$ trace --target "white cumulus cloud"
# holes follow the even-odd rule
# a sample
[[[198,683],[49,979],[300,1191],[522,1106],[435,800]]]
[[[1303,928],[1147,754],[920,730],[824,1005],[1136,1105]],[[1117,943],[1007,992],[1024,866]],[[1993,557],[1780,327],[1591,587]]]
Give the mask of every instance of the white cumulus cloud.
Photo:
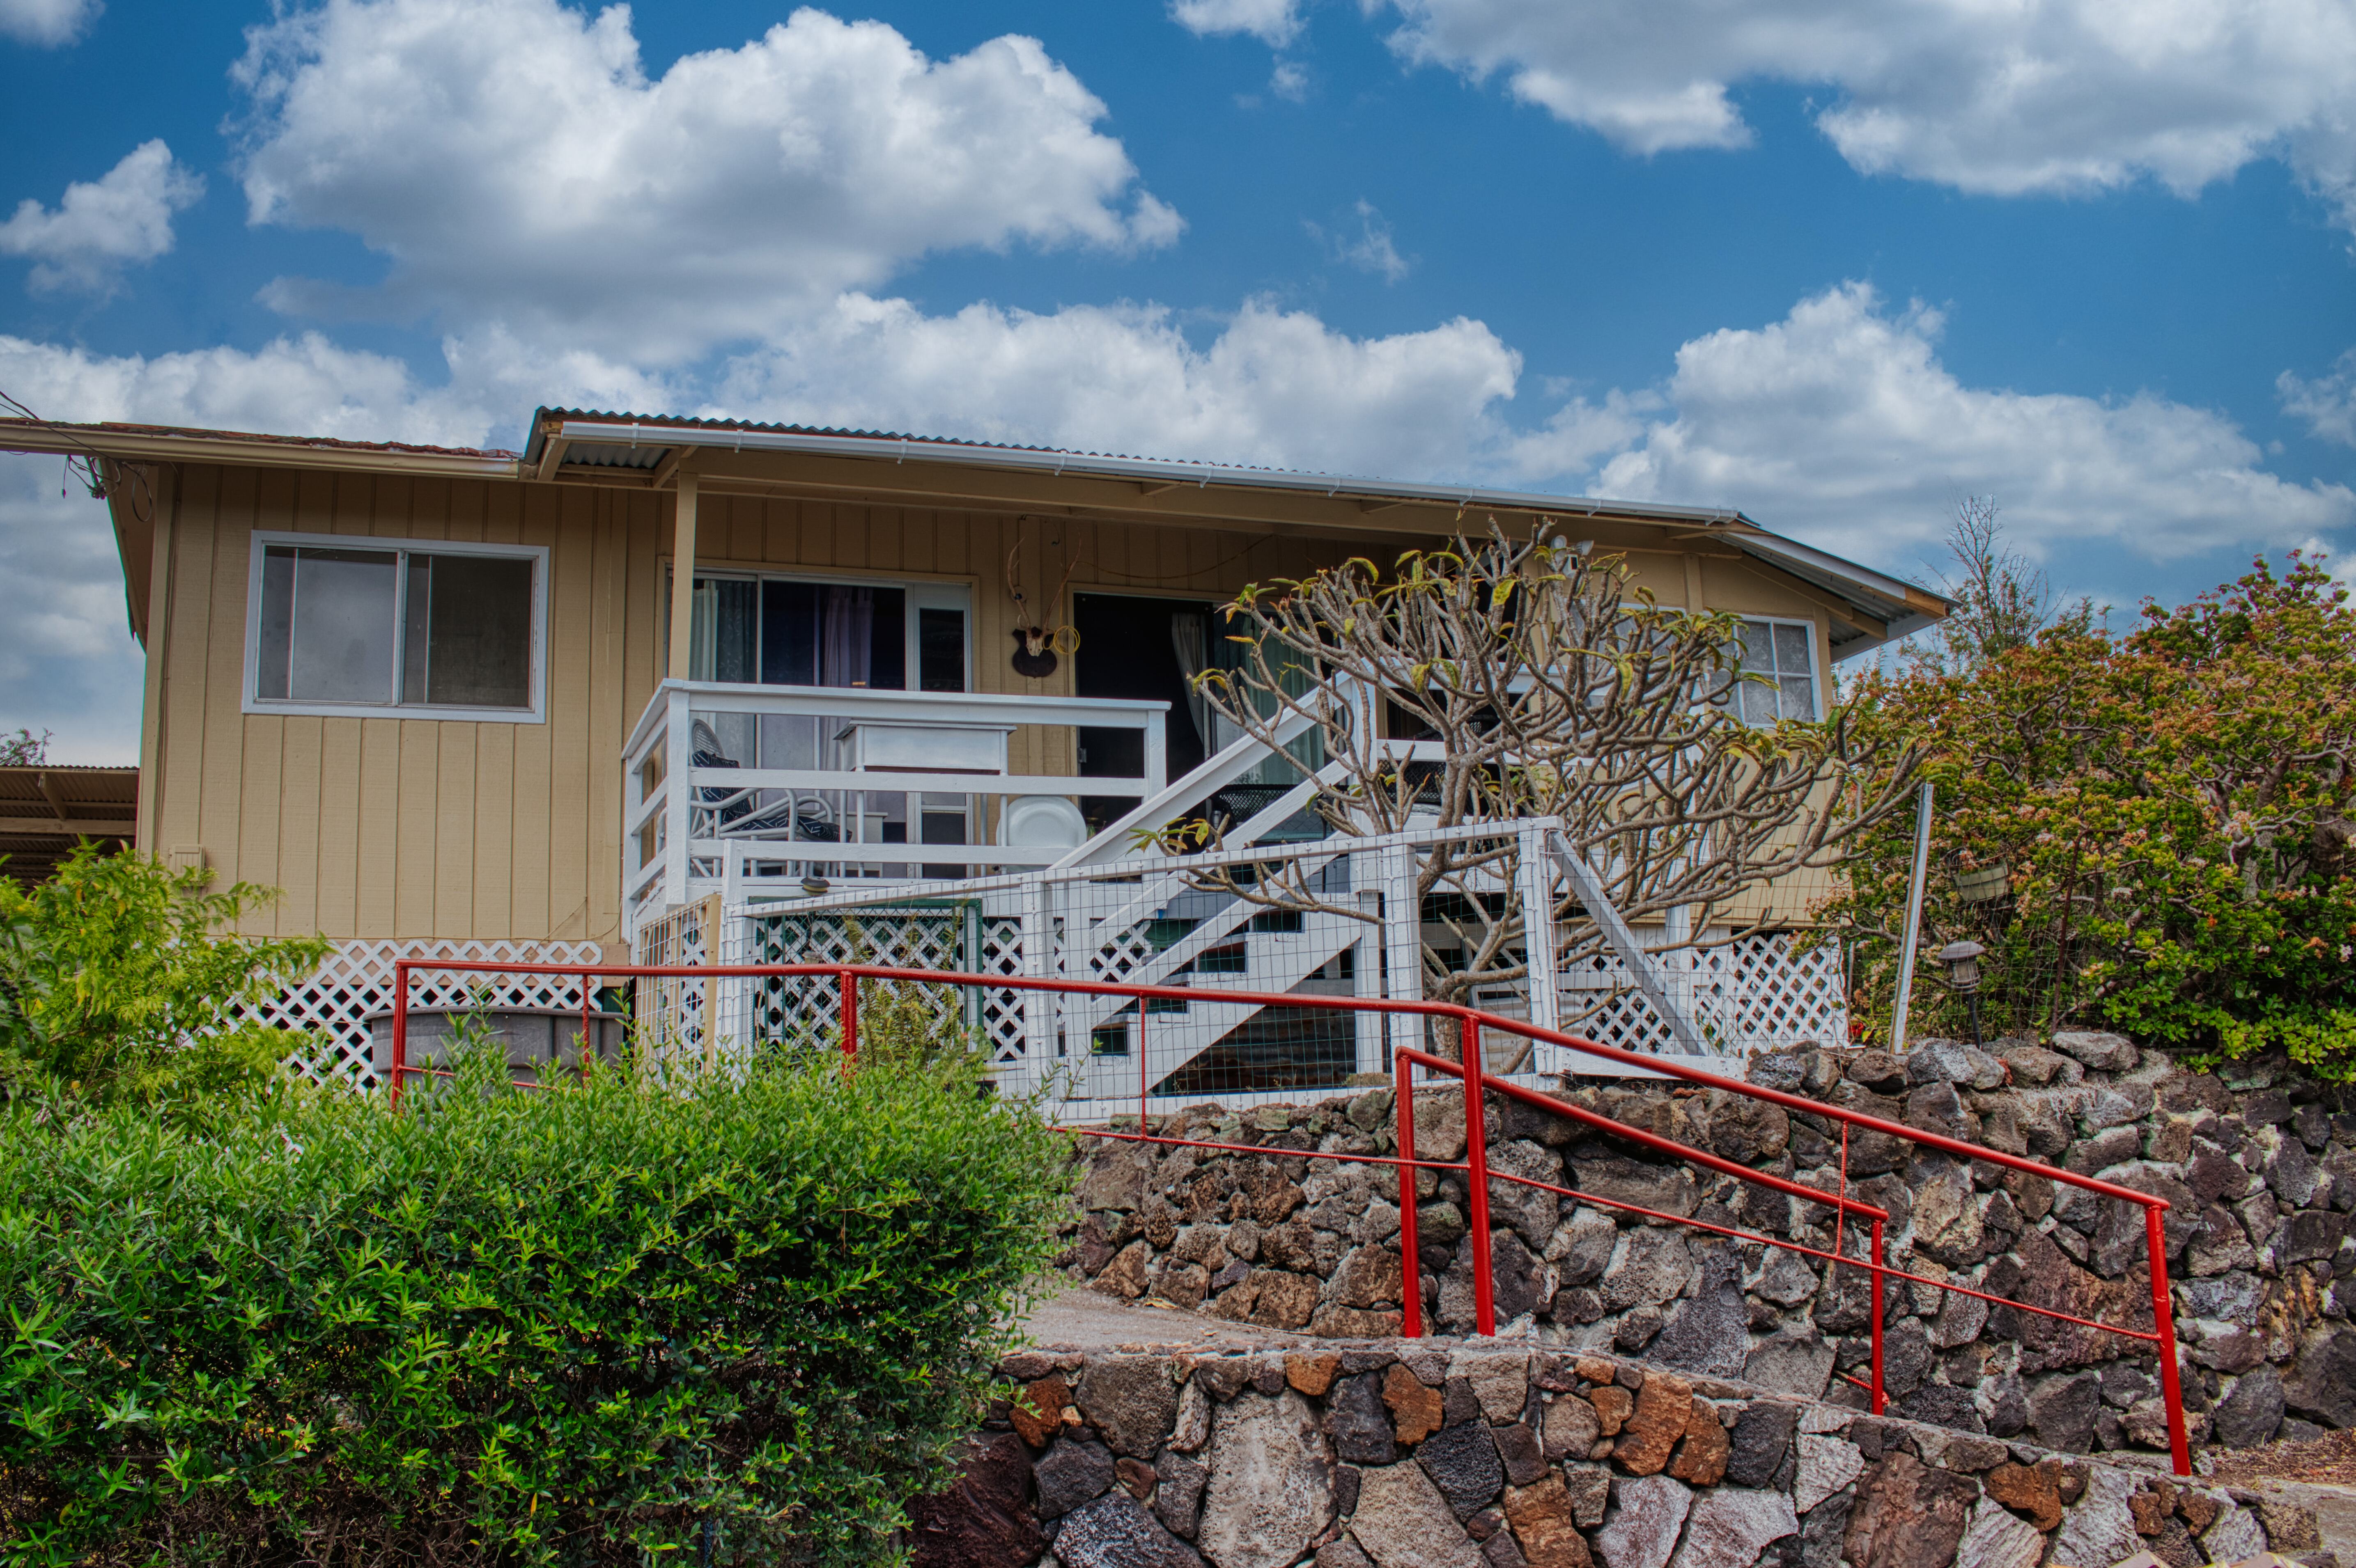
[[[431,311],[455,326],[495,321],[527,340],[573,344],[643,364],[690,361],[717,345],[764,338],[845,290],[871,287],[925,253],[955,247],[1087,246],[1119,251],[1170,243],[1183,227],[1176,212],[1142,189],[1121,143],[1097,129],[1106,107],[1033,39],[1006,35],[948,60],[929,59],[891,27],[803,9],[744,47],[688,56],[654,80],[643,71],[627,7],[612,5],[591,18],[551,0],[330,0],[252,30],[238,75],[254,101],[242,177],[254,220],[346,229],[391,260],[385,287],[358,294],[284,279],[266,297],[285,309]]]
[[[1964,386],[1937,358],[1942,315],[1922,305],[1889,310],[1869,286],[1852,283],[1800,302],[1784,319],[1763,327],[1722,329],[1685,343],[1651,417],[1634,404],[1574,409],[1564,436],[1587,432],[1586,457],[1596,428],[1638,432],[1594,475],[1597,493],[1629,498],[1733,505],[1765,524],[1858,559],[1902,567],[1936,539],[1957,495],[1994,494],[2022,544],[2040,550],[2063,542],[2101,541],[2162,561],[2210,549],[2286,548],[2356,522],[2356,495],[2339,484],[2292,484],[2264,469],[2260,448],[2222,413],[2145,395],[2114,400]],[[1512,457],[1526,473],[1562,467],[1551,430],[1518,443]]]
[[[101,291],[111,287],[123,265],[155,260],[173,249],[173,215],[202,196],[204,180],[177,162],[164,140],[155,138],[137,146],[97,182],[71,182],[54,210],[28,197],[0,228],[0,253],[36,261],[27,281],[37,292],[75,288]]]
[[[111,421],[347,439],[466,446],[480,443],[494,416],[517,417],[486,406],[476,389],[456,385],[423,386],[404,362],[392,357],[342,347],[314,332],[248,351],[224,347],[147,356],[111,356],[0,335],[0,386],[45,419],[80,422]]]
[[[1746,80],[1776,80],[1826,91],[1815,123],[1854,166],[2000,195],[2087,192],[2149,177],[2189,194],[2259,157],[2282,155],[2356,226],[2356,10],[2340,0],[2179,0],[2133,5],[2112,0],[1921,0],[1899,6],[1870,0],[1766,0],[1732,8],[1707,0],[1663,0],[1634,6],[1606,0],[1362,0],[1366,11],[1396,10],[1392,46],[1407,60],[1438,64],[1479,79],[1502,74],[1514,95],[1637,152],[1743,146],[1753,134],[1730,92]]]
[[[1173,20],[1199,36],[1241,34],[1255,37],[1274,48],[1284,48],[1299,35],[1301,26],[1298,0],[1172,0],[1169,11]]]
[[[2316,438],[2356,447],[2356,348],[2341,354],[2329,374],[2309,380],[2286,369],[2277,379],[2276,386],[2285,411],[2305,421]]]
[[[1077,306],[1044,315],[977,304],[948,316],[926,315],[907,302],[851,295],[767,349],[736,361],[719,390],[718,406],[758,417],[1073,447],[1086,450],[1374,475],[1460,472],[1496,437],[1495,403],[1513,395],[1521,360],[1483,324],[1460,317],[1424,331],[1363,339],[1335,332],[1313,315],[1248,302],[1205,347],[1194,347],[1167,311],[1153,306]]]
[[[78,421],[116,421],[452,445],[478,443],[490,417],[477,392],[423,386],[399,359],[338,347],[316,334],[273,343],[252,352],[225,347],[145,357],[110,357],[0,335],[0,386],[44,418]],[[64,482],[59,458],[0,453],[0,573],[12,586],[11,613],[0,616],[0,730],[55,731],[54,757],[71,763],[135,762],[141,688],[139,654],[127,631],[123,580],[105,506]]]
[[[0,37],[37,47],[59,47],[77,40],[103,8],[99,0],[0,0]]]
[[[1332,233],[1312,220],[1303,224],[1306,229],[1337,261],[1395,283],[1402,280],[1412,268],[1413,262],[1398,252],[1391,225],[1371,203],[1362,198],[1355,204],[1354,213],[1358,228],[1357,234]]]

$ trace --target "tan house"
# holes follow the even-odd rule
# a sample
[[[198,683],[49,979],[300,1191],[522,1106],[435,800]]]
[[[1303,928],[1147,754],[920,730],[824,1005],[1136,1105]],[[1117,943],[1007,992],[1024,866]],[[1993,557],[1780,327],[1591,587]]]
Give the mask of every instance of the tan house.
[[[1283,778],[1187,699],[1186,676],[1220,656],[1208,611],[1244,584],[1441,539],[1468,512],[1519,528],[1545,516],[1631,560],[1660,601],[1744,615],[1792,712],[1822,707],[1837,663],[1930,623],[1946,607],[1925,591],[1769,532],[1739,514],[774,425],[540,410],[521,454],[113,424],[63,426],[0,420],[0,448],[97,456],[124,566],[131,629],[147,652],[136,822],[138,848],[285,892],[259,929],[327,933],[359,954],[346,983],[401,944],[620,958],[662,922],[705,901],[805,915],[910,897],[1033,933],[1070,918],[1045,882],[1129,856],[1124,817],[1223,802],[1273,842],[1298,818]],[[1333,983],[1340,954],[1304,951],[1280,977]],[[951,954],[977,963],[985,939],[968,931]],[[1301,933],[1248,933],[1264,946]]]

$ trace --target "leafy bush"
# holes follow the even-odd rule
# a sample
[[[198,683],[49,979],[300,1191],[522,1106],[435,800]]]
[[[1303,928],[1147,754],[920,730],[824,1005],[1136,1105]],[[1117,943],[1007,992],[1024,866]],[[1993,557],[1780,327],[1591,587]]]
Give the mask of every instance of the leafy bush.
[[[263,939],[219,933],[277,895],[246,882],[208,893],[204,871],[173,872],[154,858],[130,853],[104,857],[86,844],[61,863],[53,880],[27,890],[0,879],[0,1075],[13,1093],[34,1089],[105,1104],[135,1104],[183,1117],[231,1114],[280,1080],[280,1064],[304,1043],[298,1032],[255,1024],[240,1015],[320,963],[330,946],[322,939]]]
[[[1937,785],[1931,879],[1914,1003],[1917,1033],[1960,1028],[1962,1008],[1929,955],[1966,936],[1989,947],[1984,998],[1991,1028],[2042,1031],[2081,1021],[2112,1023],[2147,1040],[2225,1056],[2278,1049],[2327,1077],[2356,1078],[2356,610],[2320,566],[2296,557],[2279,577],[2267,565],[2177,609],[2147,605],[2133,630],[2117,637],[2075,617],[1969,671],[1919,668],[1866,681],[1859,704],[1869,723],[1923,738],[1923,776]],[[1849,889],[1827,911],[1866,938],[1861,972],[1876,1010],[1886,1018],[1912,858],[1912,817],[1878,827],[1849,867]],[[2000,899],[1966,904],[1951,871],[2001,869]]]
[[[942,1484],[949,1445],[977,1423],[1010,1307],[1052,1251],[1064,1143],[1026,1107],[980,1098],[964,1071],[865,1063],[846,1078],[829,1052],[786,1053],[680,1086],[616,1070],[540,1092],[509,1090],[494,1052],[474,1051],[457,1081],[402,1098],[314,1095],[203,1138],[115,1106],[60,1117],[20,1101],[0,1115],[0,1281],[9,1318],[0,1389],[0,1543],[19,1563],[641,1563],[662,1552],[723,1563],[886,1561],[905,1499]]]

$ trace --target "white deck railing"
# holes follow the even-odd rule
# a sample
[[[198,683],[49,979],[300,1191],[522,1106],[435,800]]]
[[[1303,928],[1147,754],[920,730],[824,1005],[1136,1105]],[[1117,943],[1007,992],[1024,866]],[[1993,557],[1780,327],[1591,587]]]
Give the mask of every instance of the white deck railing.
[[[1023,796],[1152,798],[1167,788],[1163,702],[663,681],[643,712],[623,756],[624,902],[629,928],[665,909],[716,891],[734,900],[762,886],[794,887],[802,878],[864,886],[921,880],[931,867],[1029,869],[1047,866],[1074,853],[1075,842],[1000,843],[1007,803]],[[1124,729],[1140,732],[1145,772],[1132,778],[1012,773],[1013,736],[1040,730]],[[958,833],[957,842],[926,842],[926,817]],[[1064,751],[1077,755],[1076,735]]]

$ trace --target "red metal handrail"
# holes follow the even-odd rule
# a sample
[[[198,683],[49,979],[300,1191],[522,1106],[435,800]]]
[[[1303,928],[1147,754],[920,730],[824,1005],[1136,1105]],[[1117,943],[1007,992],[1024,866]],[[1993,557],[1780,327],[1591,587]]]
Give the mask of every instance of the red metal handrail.
[[[2191,1474],[2177,1360],[2162,1220],[2168,1200],[1917,1128],[1456,1004],[1415,1000],[1269,993],[842,964],[669,965],[541,964],[463,959],[397,959],[389,1101],[397,1105],[406,1075],[449,1075],[406,1062],[408,994],[412,971],[577,976],[583,982],[583,1072],[589,1070],[593,979],[832,977],[841,991],[841,1049],[854,1060],[859,1041],[858,982],[867,980],[1177,1000],[1216,999],[1248,1005],[1445,1018],[1457,1021],[1464,1060],[1480,1063],[1480,1029],[1492,1028],[1701,1087],[1717,1089],[1844,1124],[1840,1192],[1831,1193],[1755,1170],[1518,1085],[1497,1074],[1410,1047],[1393,1051],[1398,1154],[1394,1157],[1288,1149],[1281,1156],[1393,1166],[1399,1173],[1403,1329],[1408,1338],[1422,1332],[1414,1172],[1422,1169],[1462,1171],[1466,1179],[1477,1333],[1494,1334],[1494,1284],[1488,1217],[1488,1182],[1502,1179],[1651,1218],[1777,1247],[1870,1273],[1871,1383],[1841,1375],[1868,1392],[1875,1413],[1887,1407],[1882,1382],[1883,1293],[1891,1278],[1920,1284],[2154,1345],[2159,1363],[2175,1473]],[[2150,1332],[2108,1325],[1890,1267],[1882,1256],[1887,1211],[1847,1196],[1847,1147],[1848,1128],[1874,1131],[1963,1157],[2026,1172],[2143,1207],[2155,1325]],[[1485,1143],[1484,1098],[1494,1092],[1709,1169],[1834,1209],[1840,1222],[1853,1213],[1871,1221],[1870,1257],[1856,1259],[1831,1253],[1777,1238],[1655,1211],[1489,1168]],[[1481,1094],[1465,1093],[1465,1158],[1456,1163],[1417,1158],[1412,1096],[1417,1065],[1466,1083],[1477,1081]],[[1141,1050],[1138,1132],[1072,1127],[1085,1136],[1266,1155],[1265,1147],[1149,1135],[1147,1068]]]

